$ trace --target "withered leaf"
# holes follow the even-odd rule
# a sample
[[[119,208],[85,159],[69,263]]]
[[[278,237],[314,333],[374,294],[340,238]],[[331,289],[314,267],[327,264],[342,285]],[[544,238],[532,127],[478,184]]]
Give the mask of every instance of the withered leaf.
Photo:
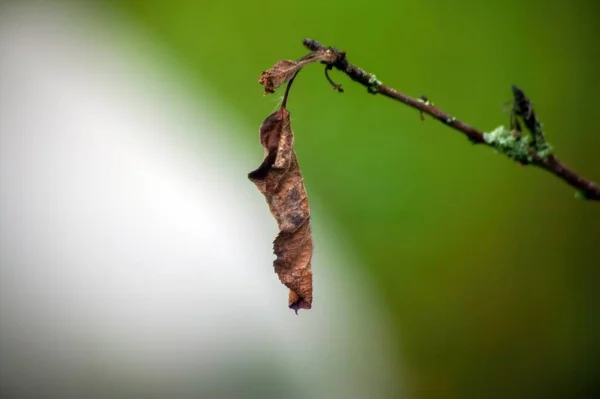
[[[279,61],[270,69],[262,72],[258,82],[264,87],[264,94],[274,93],[274,91],[285,83],[291,80],[302,67],[310,63],[319,62],[331,63],[335,61],[335,53],[327,49],[309,53],[298,61],[284,60]]]
[[[271,212],[277,222],[280,231],[274,242],[274,252],[276,256],[274,268],[281,282],[290,289],[288,304],[297,314],[298,309],[310,309],[312,305],[312,278],[311,261],[313,249],[310,224],[310,211],[302,176],[293,147],[294,139],[290,123],[290,113],[283,106],[266,118],[260,128],[260,141],[265,150],[265,159],[257,169],[249,173],[248,177],[265,197]]]
[[[279,87],[291,79],[302,66],[299,62],[288,60],[280,60],[270,69],[266,71],[263,71],[259,79],[259,83],[264,86],[264,94],[273,93]]]

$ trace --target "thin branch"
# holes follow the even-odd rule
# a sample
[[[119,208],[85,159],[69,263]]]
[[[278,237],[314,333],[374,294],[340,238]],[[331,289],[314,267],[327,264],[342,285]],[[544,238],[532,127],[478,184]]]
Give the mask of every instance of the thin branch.
[[[327,64],[329,68],[333,67],[343,72],[356,82],[366,87],[370,93],[374,94],[378,93],[400,102],[431,116],[446,125],[462,133],[474,144],[483,144],[503,153],[511,158],[524,165],[535,165],[551,173],[576,189],[580,197],[591,200],[600,200],[600,185],[591,180],[584,177],[566,165],[553,154],[551,148],[545,143],[540,124],[538,123],[529,100],[520,89],[513,86],[513,92],[515,96],[514,116],[523,117],[526,127],[532,128],[533,145],[529,144],[530,137],[523,137],[517,132],[501,127],[490,133],[483,132],[459,120],[443,111],[424,99],[413,98],[385,85],[377,79],[375,75],[367,72],[349,62],[346,57],[346,52],[332,47],[326,47],[314,40],[304,38],[304,45],[312,51],[323,51],[328,50],[335,54],[335,61]],[[327,75],[328,80],[333,84],[331,80]]]
[[[328,72],[331,68],[332,70],[332,65],[326,65],[325,70],[325,76],[328,81],[331,85],[333,89],[341,93],[344,92],[344,91],[341,84],[336,84],[330,77]]]

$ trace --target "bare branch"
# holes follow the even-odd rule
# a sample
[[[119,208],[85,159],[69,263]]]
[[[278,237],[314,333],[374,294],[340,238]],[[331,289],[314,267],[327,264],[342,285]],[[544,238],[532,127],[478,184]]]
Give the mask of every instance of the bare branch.
[[[400,92],[391,87],[385,85],[372,74],[350,63],[346,57],[346,52],[332,47],[326,47],[311,39],[304,39],[304,45],[312,51],[319,52],[329,51],[335,56],[333,62],[323,61],[328,69],[335,68],[343,72],[354,81],[366,87],[371,94],[380,94],[419,110],[421,114],[427,114],[444,124],[464,134],[472,143],[485,145],[503,153],[523,165],[533,165],[544,169],[575,188],[580,197],[591,200],[600,200],[600,184],[584,177],[560,161],[552,152],[552,148],[546,142],[538,120],[531,103],[522,90],[513,85],[514,103],[511,114],[511,128],[500,127],[488,133],[479,130],[437,108],[423,98],[414,98]],[[516,117],[522,118],[525,125],[531,132],[531,136],[524,136],[520,134],[520,124]],[[327,78],[334,88],[342,86],[334,83],[327,74]],[[518,130],[512,130],[516,125]]]

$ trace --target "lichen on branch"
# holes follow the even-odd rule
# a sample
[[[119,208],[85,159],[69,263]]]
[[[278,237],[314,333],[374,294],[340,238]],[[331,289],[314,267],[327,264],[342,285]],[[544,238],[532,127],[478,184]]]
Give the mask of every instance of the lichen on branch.
[[[531,164],[533,158],[530,153],[530,136],[521,136],[503,126],[500,126],[488,133],[484,133],[484,142],[494,148],[495,150],[504,154],[523,165]]]

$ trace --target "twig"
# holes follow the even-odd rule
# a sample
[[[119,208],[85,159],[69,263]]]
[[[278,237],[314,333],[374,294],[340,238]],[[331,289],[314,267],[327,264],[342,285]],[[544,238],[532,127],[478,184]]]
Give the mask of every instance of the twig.
[[[545,140],[529,99],[524,95],[523,91],[513,85],[513,91],[515,98],[515,104],[513,108],[513,117],[519,116],[524,119],[525,126],[532,131],[533,142],[531,146],[529,137],[523,137],[509,129],[500,127],[489,133],[483,132],[463,122],[434,106],[426,100],[413,98],[385,85],[377,79],[375,75],[367,72],[349,62],[346,57],[346,52],[332,47],[326,47],[314,40],[304,38],[304,45],[312,51],[320,51],[329,50],[335,54],[335,61],[327,64],[328,68],[334,67],[347,75],[354,81],[366,87],[370,93],[374,94],[378,93],[407,105],[429,115],[444,124],[462,133],[474,144],[483,144],[503,153],[511,158],[524,165],[535,165],[551,173],[576,189],[579,197],[591,200],[600,200],[600,185],[591,180],[584,177],[566,165],[555,156]],[[334,85],[338,86],[327,76],[328,80]]]
[[[344,92],[344,91],[341,84],[336,84],[330,77],[328,71],[332,69],[333,66],[331,65],[326,65],[325,70],[325,76],[328,81],[331,85],[333,89],[341,93]]]

